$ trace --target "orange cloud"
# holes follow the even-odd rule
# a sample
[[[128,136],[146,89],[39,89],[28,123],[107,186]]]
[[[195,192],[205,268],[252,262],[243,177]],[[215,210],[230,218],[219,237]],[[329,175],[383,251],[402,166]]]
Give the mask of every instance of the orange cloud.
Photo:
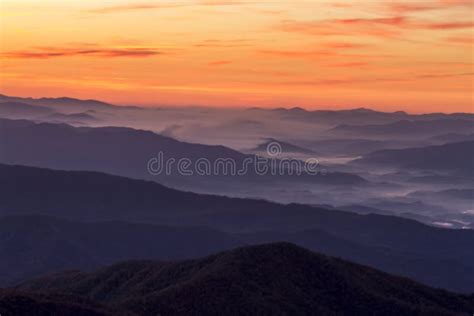
[[[442,4],[453,5],[467,5],[471,6],[474,5],[473,1],[471,0],[438,0],[438,2]]]
[[[330,57],[335,56],[338,54],[337,53],[329,51],[309,51],[287,50],[260,50],[259,53],[283,57],[296,58],[301,58],[318,59],[322,57]]]
[[[323,47],[335,49],[361,49],[370,47],[371,45],[361,43],[341,42],[333,42],[329,43],[326,43],[322,44]]]
[[[474,74],[474,72],[467,72],[465,73],[455,73],[429,74],[425,74],[416,76],[415,78],[423,79],[426,78],[443,78],[458,77],[473,76]]]
[[[338,49],[334,46],[332,49],[312,50],[261,50],[257,52],[263,54],[276,56],[290,58],[300,58],[313,60],[341,58],[369,59],[378,59],[393,58],[393,55],[377,54],[351,53],[347,53],[341,52],[343,48]]]
[[[206,47],[219,48],[240,47],[250,46],[250,45],[249,41],[244,39],[226,40],[209,39],[193,45],[195,47]]]
[[[406,18],[402,17],[394,17],[390,18],[380,18],[370,19],[364,18],[344,19],[340,19],[316,21],[284,21],[277,25],[277,29],[281,31],[311,35],[326,36],[350,36],[362,34],[370,36],[383,37],[394,37],[400,34],[399,30],[394,29],[393,26],[400,26],[406,24]]]
[[[2,53],[1,56],[5,58],[32,59],[42,59],[60,57],[86,56],[103,58],[126,57],[148,57],[156,55],[163,54],[162,52],[142,48],[134,49],[127,49],[105,48],[107,49],[99,48],[78,49],[58,48],[41,48],[31,51],[14,51]]]
[[[407,18],[403,16],[394,16],[396,17],[382,18],[361,18],[343,19],[335,20],[335,22],[340,24],[347,25],[364,25],[362,26],[368,25],[372,26],[373,25],[386,25],[403,26],[407,24],[408,22]]]
[[[343,63],[337,63],[328,65],[329,67],[342,68],[357,68],[364,67],[369,65],[369,63],[365,62],[347,62]]]
[[[192,6],[220,6],[239,5],[252,4],[253,2],[240,1],[224,0],[202,0],[195,2],[186,2],[164,3],[149,2],[147,3],[138,3],[104,7],[88,10],[88,12],[93,13],[103,13],[101,14],[116,13],[130,11],[142,10],[159,9],[163,9],[178,8]]]
[[[419,75],[394,78],[383,77],[373,78],[358,78],[336,79],[332,79],[300,81],[289,81],[278,83],[284,85],[297,85],[304,86],[302,85],[313,86],[324,86],[343,85],[347,85],[363,83],[376,83],[399,82],[406,82],[415,80],[447,78],[458,77],[474,76],[474,72],[469,72],[465,73],[448,73],[426,74]]]
[[[390,11],[400,14],[410,13],[417,12],[435,10],[439,10],[450,9],[454,7],[472,6],[474,2],[471,0],[440,0],[428,2],[429,1],[409,2],[411,3],[403,2],[392,2],[387,5]]]
[[[396,37],[402,35],[403,31],[412,30],[420,30],[424,29],[431,30],[450,30],[470,28],[474,27],[474,21],[438,22],[424,21],[409,18],[405,16],[393,16],[395,17],[371,18],[361,18],[339,19],[315,21],[294,21],[290,20],[282,21],[276,28],[280,31],[322,36],[350,36],[361,35],[388,38]]]
[[[387,6],[389,6],[389,10],[399,14],[406,13],[425,11],[433,10],[439,8],[439,6],[435,4],[431,3],[398,3],[394,2],[396,3],[391,3]]]
[[[431,29],[435,30],[440,29],[459,29],[470,28],[474,27],[474,22],[472,21],[462,21],[458,22],[452,22],[434,23],[430,23],[420,24],[420,28]]]
[[[473,45],[474,43],[474,38],[471,36],[465,35],[467,36],[455,36],[446,38],[446,41],[457,44],[462,44]]]

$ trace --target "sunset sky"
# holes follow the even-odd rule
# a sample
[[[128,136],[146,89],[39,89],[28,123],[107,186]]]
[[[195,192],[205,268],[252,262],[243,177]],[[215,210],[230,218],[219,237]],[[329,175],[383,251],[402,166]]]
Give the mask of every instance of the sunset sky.
[[[151,105],[185,105],[290,107],[299,106],[312,109],[367,107],[386,111],[401,110],[412,112],[474,112],[473,100],[474,72],[473,64],[474,0],[406,0],[382,1],[348,0],[330,1],[308,0],[171,0],[154,1],[108,0],[0,0],[0,93],[17,96],[50,97],[64,96],[99,99],[120,104]]]

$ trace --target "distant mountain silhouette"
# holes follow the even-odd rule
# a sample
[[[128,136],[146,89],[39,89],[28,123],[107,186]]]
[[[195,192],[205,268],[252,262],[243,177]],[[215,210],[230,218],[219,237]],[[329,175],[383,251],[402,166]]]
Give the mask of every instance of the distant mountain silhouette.
[[[306,110],[302,108],[296,107],[294,108],[278,108],[274,109],[252,108],[247,110],[250,111],[264,112],[280,116],[287,119],[292,119],[304,122],[324,123],[328,125],[341,124],[341,122],[348,124],[362,125],[367,124],[382,124],[393,123],[402,120],[414,120],[419,121],[443,119],[460,119],[474,121],[474,115],[469,113],[454,113],[450,114],[442,113],[416,114],[409,114],[403,111],[389,112],[383,112],[365,108],[360,108],[344,110]]]
[[[453,143],[458,142],[473,141],[474,139],[474,133],[468,134],[448,133],[449,134],[444,134],[435,136],[429,139],[430,141],[434,141],[440,143]]]
[[[273,144],[277,144],[280,146],[281,150],[281,154],[283,155],[291,153],[304,154],[311,154],[316,155],[316,152],[310,149],[299,146],[291,143],[278,140],[272,138],[268,138],[262,143],[255,147],[256,148],[251,149],[252,152],[267,152],[268,148],[268,146]]]
[[[69,113],[81,112],[89,110],[106,109],[121,108],[116,106],[103,102],[95,100],[83,100],[66,97],[54,98],[24,98],[4,95],[0,94],[0,102],[18,102],[35,106],[43,106],[64,112]]]
[[[101,171],[131,177],[158,181],[177,187],[187,186],[186,189],[199,189],[208,188],[212,192],[228,187],[235,188],[235,185],[244,183],[244,187],[272,184],[277,178],[281,181],[319,183],[323,185],[360,185],[367,182],[359,176],[340,172],[329,172],[324,175],[310,175],[303,172],[301,175],[291,175],[287,172],[259,175],[255,172],[255,166],[251,164],[243,176],[232,176],[232,174],[211,174],[207,176],[199,176],[193,167],[194,176],[183,176],[174,168],[170,175],[166,175],[164,163],[170,159],[175,159],[175,168],[179,159],[188,159],[192,163],[204,159],[214,166],[218,159],[229,159],[235,162],[235,170],[241,170],[246,158],[252,161],[254,156],[246,155],[226,147],[186,143],[148,131],[117,127],[90,128],[86,127],[73,127],[65,124],[35,123],[23,120],[0,120],[0,163],[19,164],[60,169]],[[163,153],[163,172],[153,177],[148,171],[147,164],[151,158],[156,158],[159,152]]]
[[[348,212],[296,204],[284,205],[259,200],[239,199],[182,192],[164,187],[156,183],[91,172],[66,172],[27,167],[0,165],[0,215],[22,215],[35,213],[77,220],[100,221],[126,221],[172,226],[205,226],[232,234],[238,233],[237,240],[249,243],[287,240],[392,272],[413,277],[428,284],[465,292],[474,291],[474,254],[471,247],[474,242],[474,230],[447,230],[427,226],[412,220],[380,215],[360,215]],[[91,245],[91,241],[82,241],[74,231],[89,230],[91,226],[75,224],[60,225],[65,227],[58,230],[58,234],[50,233],[52,245],[57,241],[62,250],[55,253],[63,253],[67,263],[70,254],[74,259],[78,253],[63,252],[64,248],[74,250],[84,248],[66,247],[64,243]],[[18,235],[27,238],[23,243],[11,239],[14,251],[35,248],[41,249],[42,245],[34,246],[37,240],[42,241],[35,234],[36,230],[32,228],[30,232],[27,226],[8,224],[23,232]],[[189,252],[183,241],[183,257],[214,247],[219,248],[219,243],[210,241],[208,247],[201,248],[197,247],[203,239],[194,236],[192,230],[176,230],[175,240],[194,238],[196,244],[190,243],[197,252]],[[141,250],[123,251],[112,243],[110,247],[111,255],[95,262],[107,262],[115,257],[131,255],[134,259]],[[136,234],[135,242],[140,243],[141,234],[124,224],[123,232],[124,236]],[[217,233],[215,239],[221,239],[223,248],[237,236],[231,236],[230,240]],[[104,232],[111,230],[110,236],[115,236],[116,226],[102,225]],[[158,237],[161,231],[157,228],[146,228]],[[52,251],[51,244],[46,244],[45,252]],[[251,234],[267,231],[267,236]],[[170,257],[178,253],[166,250]],[[104,237],[103,241],[106,248],[108,237]],[[209,230],[202,238],[213,234]],[[92,235],[101,240],[100,233]],[[326,251],[322,244],[328,244]],[[102,242],[97,242],[99,248]]]
[[[433,192],[431,191],[420,191],[412,192],[408,195],[411,196],[415,196],[426,195],[428,197],[436,196],[444,198],[454,198],[468,200],[472,200],[474,197],[474,189],[447,189],[445,190]]]
[[[359,139],[349,138],[347,139],[329,139],[317,140],[305,142],[309,147],[314,148],[319,152],[326,155],[347,156],[357,156],[369,153],[378,150],[389,148],[394,145],[388,140],[384,141],[380,140],[364,139]]]
[[[23,103],[15,102],[0,102],[0,118],[17,119],[22,118],[33,119],[44,116],[52,114],[54,112],[52,109],[42,106],[35,106]]]
[[[469,142],[449,143],[444,145],[423,147],[402,149],[384,150],[374,152],[359,159],[352,162],[358,164],[388,166],[400,168],[430,170],[456,172],[464,176],[474,176],[474,170],[473,166],[474,156],[474,140]]]
[[[28,119],[40,122],[44,121],[48,122],[52,122],[76,124],[81,124],[100,121],[96,117],[91,114],[95,111],[91,110],[77,113],[71,113],[67,114],[58,112],[54,109],[49,107],[38,105],[33,105],[17,102],[0,102],[0,118],[7,119]]]
[[[331,221],[337,222],[346,213],[333,211],[320,213],[315,212],[316,208],[295,204],[285,205],[259,200],[203,195],[175,190],[151,181],[137,180],[95,172],[75,171],[63,171],[21,166],[0,165],[0,199],[0,214],[38,213],[84,220],[128,220],[189,225],[204,225],[213,224],[235,230],[255,230],[278,227],[286,229],[312,227],[311,219],[316,220],[320,215],[332,217]],[[292,214],[291,222],[279,217]],[[267,218],[271,213],[276,215]]]
[[[54,113],[47,117],[47,119],[52,120],[52,121],[57,120],[62,123],[62,122],[69,123],[79,123],[96,122],[100,120],[94,116],[89,112],[91,111],[86,111],[84,112],[67,114],[59,113]]]
[[[177,262],[134,261],[117,264],[92,273],[68,272],[54,274],[26,282],[18,286],[20,290],[34,293],[65,294],[80,297],[142,315],[265,315],[385,315],[470,315],[474,307],[474,298],[458,295],[424,286],[407,279],[389,275],[367,267],[311,252],[288,243],[278,243],[240,248],[196,260]]]
[[[45,273],[67,269],[90,269],[114,263],[118,261],[137,259],[150,259],[171,260],[192,258],[207,255],[221,250],[235,247],[243,244],[235,237],[212,229],[201,227],[170,227],[145,224],[110,221],[97,223],[85,222],[78,222],[50,217],[35,215],[13,216],[0,218],[0,236],[9,236],[0,240],[0,256],[4,257],[0,262],[0,270],[9,272],[0,276],[0,287]]]
[[[417,121],[403,120],[387,124],[361,125],[339,125],[329,130],[328,133],[331,134],[349,136],[378,138],[382,139],[388,137],[417,138],[449,133],[471,133],[474,129],[474,121],[463,119],[439,119],[435,120],[429,120]]]

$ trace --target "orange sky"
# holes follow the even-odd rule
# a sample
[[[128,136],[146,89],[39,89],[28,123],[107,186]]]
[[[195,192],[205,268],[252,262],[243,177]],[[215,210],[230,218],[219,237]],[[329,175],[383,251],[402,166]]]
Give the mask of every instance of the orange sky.
[[[389,111],[404,110],[412,112],[455,111],[474,112],[473,101],[474,71],[473,64],[474,0],[400,0],[386,1],[348,0],[330,1],[308,0],[180,0],[144,1],[118,0],[0,0],[0,93],[21,96],[64,96],[100,99],[120,104],[157,105],[267,106],[272,107],[340,108],[367,107]]]

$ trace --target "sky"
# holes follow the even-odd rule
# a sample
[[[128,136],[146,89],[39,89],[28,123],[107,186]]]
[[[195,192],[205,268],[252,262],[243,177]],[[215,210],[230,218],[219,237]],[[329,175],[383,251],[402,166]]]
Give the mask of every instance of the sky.
[[[414,113],[429,112],[474,112],[473,99],[474,77],[474,0],[334,0],[164,0],[160,1],[100,0],[0,0],[0,93],[17,96],[93,98],[126,105],[199,105],[229,107],[294,107],[334,109],[364,107],[387,111],[403,110]]]

